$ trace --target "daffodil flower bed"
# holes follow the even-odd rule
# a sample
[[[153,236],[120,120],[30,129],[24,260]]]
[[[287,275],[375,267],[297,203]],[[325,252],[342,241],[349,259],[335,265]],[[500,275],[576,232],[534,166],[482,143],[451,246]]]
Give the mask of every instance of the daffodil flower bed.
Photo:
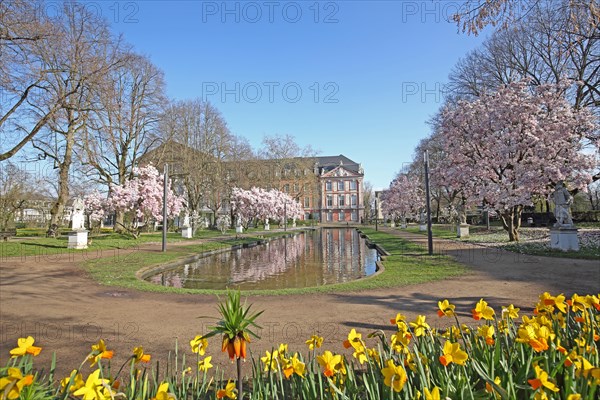
[[[446,299],[438,302],[437,316],[454,322],[446,330],[431,329],[425,315],[409,321],[400,313],[389,319],[394,333],[388,336],[383,330],[366,334],[353,329],[335,345],[328,349],[323,348],[323,338],[314,335],[306,340],[307,349],[292,349],[283,343],[251,361],[252,371],[242,398],[253,399],[562,399],[598,399],[600,380],[600,295],[573,295],[569,300],[562,295],[542,293],[532,315],[520,315],[520,309],[510,305],[495,311],[483,298],[470,309],[475,324],[469,327],[458,319],[454,305]],[[209,342],[203,336],[197,336],[189,342],[197,358],[191,367],[176,360],[151,367],[151,357],[140,347],[135,347],[118,368],[112,368],[116,356],[103,341],[96,343],[79,367],[66,377],[55,379],[51,367],[49,376],[41,377],[34,368],[33,359],[42,350],[32,337],[20,338],[7,365],[0,369],[0,399],[74,399],[93,400],[116,399],[234,399],[238,397],[235,381],[223,379],[223,374],[211,372],[213,359],[220,354],[208,355]]]

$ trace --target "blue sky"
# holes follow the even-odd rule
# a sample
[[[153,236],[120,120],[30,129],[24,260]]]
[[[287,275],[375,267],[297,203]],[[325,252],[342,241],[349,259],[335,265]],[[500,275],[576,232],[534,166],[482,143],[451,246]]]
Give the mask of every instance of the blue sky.
[[[255,148],[260,147],[264,135],[289,134],[302,146],[310,145],[321,155],[343,154],[364,166],[366,179],[377,189],[386,187],[403,164],[411,161],[415,145],[430,132],[426,122],[438,109],[443,99],[441,92],[453,65],[470,50],[480,45],[484,38],[458,33],[456,25],[446,20],[461,2],[423,0],[418,1],[136,1],[93,3],[135,49],[151,58],[165,73],[168,96],[175,99],[204,98],[220,109],[234,134],[246,137]]]

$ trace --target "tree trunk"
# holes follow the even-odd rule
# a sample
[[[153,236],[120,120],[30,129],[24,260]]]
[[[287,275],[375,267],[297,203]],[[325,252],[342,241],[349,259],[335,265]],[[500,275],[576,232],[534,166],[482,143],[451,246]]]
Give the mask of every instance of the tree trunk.
[[[124,226],[125,212],[121,210],[115,212],[115,221],[113,230],[116,232],[121,233],[126,231],[124,228],[125,224]]]
[[[57,199],[50,211],[51,216],[49,228],[47,232],[50,235],[56,235],[56,228],[60,226],[66,203],[69,197],[69,181],[70,167],[72,163],[73,150],[75,130],[75,126],[72,122],[68,128],[66,136],[65,151],[63,161],[59,163],[59,178]]]
[[[509,236],[509,241],[512,242],[519,241],[519,229],[521,225],[521,216],[523,208],[521,205],[517,205],[501,213],[501,218],[504,229],[508,232]]]

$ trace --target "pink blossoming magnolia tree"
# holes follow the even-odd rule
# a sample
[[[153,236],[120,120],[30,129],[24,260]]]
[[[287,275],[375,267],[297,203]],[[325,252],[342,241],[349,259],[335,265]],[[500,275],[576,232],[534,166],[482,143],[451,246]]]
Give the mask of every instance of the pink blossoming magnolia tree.
[[[391,183],[389,189],[382,194],[382,210],[386,216],[390,216],[394,220],[400,219],[403,221],[410,216],[418,214],[425,206],[424,191],[422,182],[418,178],[409,176],[405,174],[401,174],[394,179]]]
[[[600,143],[594,117],[588,110],[576,110],[563,98],[561,86],[545,85],[532,88],[522,81],[510,84],[493,93],[486,94],[473,101],[460,101],[442,110],[440,129],[445,156],[439,170],[444,171],[444,178],[453,188],[460,188],[464,198],[497,211],[508,234],[510,241],[518,241],[521,215],[524,206],[532,205],[534,196],[547,197],[556,183],[562,180],[566,181],[571,189],[585,189],[591,178],[590,172],[597,167],[596,155],[582,152],[591,137],[596,153]]]
[[[233,214],[241,219],[242,225],[247,226],[248,222],[254,218],[265,221],[269,219],[274,219],[282,221],[286,218],[296,219],[302,216],[303,210],[300,204],[289,195],[280,191],[273,189],[269,191],[260,188],[254,187],[249,190],[245,190],[240,188],[233,188],[231,195],[231,202]]]
[[[161,222],[163,218],[162,214],[163,208],[163,176],[151,165],[134,169],[134,178],[125,182],[125,184],[112,186],[109,198],[101,202],[101,195],[94,191],[84,199],[91,220],[103,219],[107,212],[121,211],[133,213],[131,227],[124,227],[133,233],[141,223],[146,224],[153,220]],[[167,214],[169,218],[179,215],[184,203],[184,199],[176,194],[169,188],[167,194]]]

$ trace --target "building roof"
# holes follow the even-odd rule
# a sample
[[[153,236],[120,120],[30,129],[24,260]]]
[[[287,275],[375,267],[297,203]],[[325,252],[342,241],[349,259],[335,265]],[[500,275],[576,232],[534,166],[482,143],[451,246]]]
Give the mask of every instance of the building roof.
[[[319,169],[321,168],[326,172],[330,171],[337,167],[341,165],[346,169],[350,171],[354,172],[358,174],[364,174],[361,165],[357,163],[341,154],[336,156],[318,156],[316,157]]]

